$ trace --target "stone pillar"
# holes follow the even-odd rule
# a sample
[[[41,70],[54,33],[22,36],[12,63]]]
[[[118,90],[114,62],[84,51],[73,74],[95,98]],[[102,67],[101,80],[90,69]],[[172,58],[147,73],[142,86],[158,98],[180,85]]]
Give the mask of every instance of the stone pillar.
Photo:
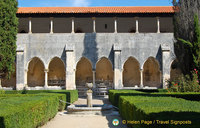
[[[168,82],[167,82],[170,78],[170,61],[171,63],[170,58],[171,60],[170,55],[170,45],[168,44],[163,44],[161,45],[162,53],[162,84],[164,89],[167,88]]]
[[[139,24],[138,19],[140,18],[137,17],[135,18],[136,22],[136,33],[139,33]]]
[[[27,81],[28,77],[28,69],[25,69],[24,78],[24,83],[25,87],[28,87],[28,79]]]
[[[93,72],[93,88],[96,88],[96,82],[95,84],[96,79],[95,81],[96,74],[96,71],[95,70],[91,71]]]
[[[72,19],[72,32],[70,33],[75,33],[75,28],[74,17],[70,18]]]
[[[66,44],[65,50],[66,52],[66,90],[72,90],[76,89],[75,82],[75,57],[74,50],[74,46],[69,44]]]
[[[92,107],[92,95],[93,93],[91,89],[90,88],[87,92],[87,105],[88,107]]]
[[[53,34],[53,17],[50,17],[50,33]]]
[[[29,32],[27,33],[31,34],[32,32],[32,19],[33,18],[29,17]]]
[[[160,19],[161,18],[157,17],[157,33],[160,33]]]
[[[140,83],[140,88],[143,88],[143,69],[140,69],[140,74],[141,78]]]
[[[24,79],[25,77],[24,78],[25,74],[24,76],[25,70],[25,66],[24,62],[25,64],[24,55],[24,48],[20,47],[17,47],[16,54],[16,88],[17,90],[21,90],[25,87],[24,84],[25,83]]]
[[[48,69],[46,69],[44,70],[45,74],[45,83],[44,88],[46,88],[47,90],[48,86]]]
[[[114,30],[115,28],[114,33],[117,33],[117,18],[115,16],[114,21]]]
[[[93,19],[93,33],[96,33],[96,18],[95,17],[91,18]]]
[[[114,45],[114,89],[122,89],[123,88],[122,77],[122,73],[121,58],[121,51],[120,47],[119,47],[116,45]]]

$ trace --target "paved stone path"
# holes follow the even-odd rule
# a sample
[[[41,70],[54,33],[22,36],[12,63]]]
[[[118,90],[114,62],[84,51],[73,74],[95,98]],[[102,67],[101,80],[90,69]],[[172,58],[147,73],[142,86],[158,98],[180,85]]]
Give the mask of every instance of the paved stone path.
[[[122,124],[121,118],[118,112],[114,109],[113,109],[108,111],[97,113],[91,112],[87,112],[76,114],[67,114],[67,111],[59,112],[56,116],[55,118],[50,121],[45,125],[40,128],[126,128],[126,126]],[[94,98],[93,100],[93,104],[110,104],[110,102],[108,100],[108,98]],[[78,98],[80,99],[73,104],[86,104],[86,99],[82,98]],[[117,126],[113,126],[112,122],[113,120],[114,119],[118,119],[120,122],[121,123]]]

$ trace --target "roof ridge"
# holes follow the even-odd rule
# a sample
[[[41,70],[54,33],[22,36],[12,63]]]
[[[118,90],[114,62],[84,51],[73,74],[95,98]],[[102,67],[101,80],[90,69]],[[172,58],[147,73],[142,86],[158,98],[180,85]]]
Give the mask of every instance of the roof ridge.
[[[42,13],[174,13],[175,11],[173,8],[173,6],[116,6],[112,7],[20,7],[19,6],[17,14],[21,14]]]
[[[173,6],[91,6],[89,7],[17,7],[20,8],[101,8],[105,7],[108,8],[106,7],[110,8],[117,7],[115,8],[122,7],[126,7],[124,8],[129,7],[134,7],[132,8],[137,7],[175,7]]]

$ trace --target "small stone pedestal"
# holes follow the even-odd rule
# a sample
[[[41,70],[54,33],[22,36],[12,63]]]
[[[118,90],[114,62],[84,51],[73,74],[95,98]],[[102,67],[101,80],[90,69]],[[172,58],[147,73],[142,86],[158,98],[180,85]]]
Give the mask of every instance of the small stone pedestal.
[[[92,90],[88,90],[87,93],[87,105],[88,107],[92,107]]]
[[[88,86],[87,97],[87,105],[88,107],[92,107],[92,96],[93,90],[92,92],[93,84],[91,83],[86,83],[87,88]]]

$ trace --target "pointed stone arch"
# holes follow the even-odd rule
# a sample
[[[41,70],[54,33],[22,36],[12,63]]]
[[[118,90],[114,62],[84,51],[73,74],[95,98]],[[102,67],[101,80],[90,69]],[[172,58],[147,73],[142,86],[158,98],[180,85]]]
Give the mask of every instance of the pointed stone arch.
[[[146,61],[143,66],[143,76],[144,86],[153,87],[160,87],[161,85],[161,73],[159,64],[157,60],[153,57],[149,57]]]
[[[49,63],[48,70],[48,85],[51,86],[65,86],[65,75],[66,77],[65,70],[65,65],[63,61],[58,57],[54,57]]]
[[[87,88],[85,85],[87,84],[85,83],[92,83],[93,77],[92,69],[92,65],[90,61],[87,58],[83,57],[78,61],[78,62],[76,66],[76,87],[78,90],[80,96],[81,96],[85,95]]]
[[[101,81],[103,82],[108,81],[112,83],[113,83],[114,74],[113,70],[112,66],[113,67],[111,62],[108,58],[104,57],[102,57],[96,64],[96,81]]]
[[[30,62],[28,64],[28,73],[27,78],[28,76],[27,81],[28,79],[27,83],[29,87],[44,86],[45,73],[44,72],[45,68],[44,64],[41,60],[41,59],[37,57],[33,57],[35,58],[32,58]]]
[[[170,77],[171,82],[172,81],[177,79],[182,73],[182,72],[179,66],[178,60],[176,60],[178,59],[174,60],[171,64]]]
[[[12,74],[11,73],[10,79],[8,79],[6,78],[2,79],[2,87],[10,87],[15,88],[16,86],[16,62],[14,66],[15,70]]]
[[[135,85],[139,86],[140,84],[141,79],[140,76],[140,65],[138,61],[133,57],[129,57],[125,63],[124,62],[123,71],[123,83],[124,87],[134,87]]]

